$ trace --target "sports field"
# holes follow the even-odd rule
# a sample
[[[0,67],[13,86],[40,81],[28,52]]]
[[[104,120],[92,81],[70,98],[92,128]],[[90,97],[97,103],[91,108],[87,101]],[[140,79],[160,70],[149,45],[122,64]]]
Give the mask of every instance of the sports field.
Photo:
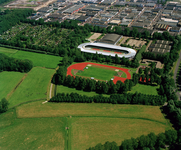
[[[48,83],[50,82],[51,78],[55,71],[56,70],[51,69],[47,69],[38,67],[34,67],[28,74],[21,84],[20,84],[8,100],[10,102],[10,106],[9,107],[13,106],[17,104],[31,100],[37,99],[44,98],[46,99],[47,95],[47,91]]]
[[[131,79],[131,74],[130,74],[128,69],[125,69],[125,68],[119,68],[119,67],[115,67],[115,66],[103,65],[104,64],[92,63],[92,62],[83,62],[83,63],[77,63],[70,66],[67,68],[67,75],[70,75],[73,76],[72,71],[77,70],[84,72],[85,68],[88,66],[90,67],[90,66],[93,66],[93,70],[92,71],[88,71],[88,73],[84,73],[86,77],[88,76],[88,77],[92,77],[92,76],[90,76],[90,73],[91,75],[95,75],[93,77],[96,79],[96,78],[94,77],[96,75],[98,78],[101,78],[102,77],[102,80],[107,80],[107,79],[105,79],[106,78],[106,76],[109,78],[113,76],[110,74],[110,71],[116,71],[117,70],[117,71],[121,71],[125,73],[127,78],[123,78],[123,77],[115,76],[117,73],[114,76],[113,82],[114,82],[115,85],[117,81],[119,81],[119,80],[121,81],[124,82],[126,79]],[[105,69],[106,68],[107,71],[106,72],[104,72]],[[94,68],[95,67],[95,68],[99,68],[95,70]],[[110,77],[109,77],[109,74],[110,74]],[[108,79],[109,81],[110,79]],[[86,76],[86,75],[88,75]],[[87,69],[88,70],[88,69]],[[102,69],[102,70],[101,70]],[[89,74],[88,73],[89,73]]]
[[[15,72],[10,72],[4,71],[0,73],[0,100],[5,97],[6,98],[8,93],[10,93],[16,86],[21,80],[24,75],[25,75],[25,73]]]
[[[158,95],[157,90],[159,87],[160,86],[155,86],[140,84],[135,85],[137,86],[133,86],[131,91],[129,92],[131,93],[135,93],[136,92],[146,94]]]
[[[48,68],[56,68],[62,59],[62,57],[50,55],[42,54],[31,52],[23,51],[12,49],[1,47],[0,48],[0,53],[3,53],[11,57],[17,58],[20,59],[27,59],[32,61],[34,66],[38,66]]]
[[[108,81],[112,79],[110,78],[115,78],[113,77],[117,75],[117,72],[113,70],[109,70],[105,68],[98,68],[94,66],[90,66],[90,67],[87,68],[89,69],[85,69],[82,71],[77,72],[76,75],[80,76],[89,77],[94,77],[95,79],[102,80],[106,80]]]
[[[23,139],[25,133],[31,124],[33,127],[33,132],[39,125],[38,129],[47,127],[45,131],[52,130],[54,129],[58,131],[52,133],[51,135],[55,134],[59,134],[64,143],[68,143],[68,148],[64,147],[65,150],[84,150],[90,147],[94,146],[99,143],[104,143],[107,141],[115,141],[120,145],[123,140],[133,137],[135,138],[143,134],[149,134],[151,131],[157,134],[166,130],[171,129],[170,124],[165,119],[158,106],[129,105],[98,104],[92,103],[93,104],[70,103],[48,103],[42,104],[42,101],[37,101],[18,106],[16,109],[17,118],[17,122],[21,120],[22,122],[18,125],[13,124],[10,131],[5,130],[4,135],[5,139],[3,139],[2,144],[5,145],[4,141],[9,140],[9,143],[12,143],[17,135],[17,139]],[[33,135],[29,132],[30,137],[42,136],[43,132],[37,133],[36,131]],[[41,146],[42,138],[41,141],[34,141],[34,150],[38,146],[38,142]],[[14,134],[12,139],[8,138],[11,131],[13,131],[20,134]],[[65,133],[62,126],[68,127],[66,130],[67,138],[62,138]],[[19,126],[21,127],[21,123],[26,126],[22,128],[21,132],[19,130]],[[28,143],[27,148],[31,149],[32,147]],[[43,122],[46,118],[48,122]],[[11,123],[6,122],[6,126]],[[21,149],[25,145],[20,145]],[[54,138],[55,142],[59,139]],[[23,137],[19,137],[22,133]],[[52,140],[48,140],[47,144]],[[33,126],[33,123],[38,124]],[[54,121],[55,117],[57,122]],[[32,122],[28,122],[30,119]],[[16,132],[16,127],[18,130]],[[42,124],[39,123],[42,121]],[[50,125],[49,127],[46,126]],[[0,132],[1,135],[1,129]]]

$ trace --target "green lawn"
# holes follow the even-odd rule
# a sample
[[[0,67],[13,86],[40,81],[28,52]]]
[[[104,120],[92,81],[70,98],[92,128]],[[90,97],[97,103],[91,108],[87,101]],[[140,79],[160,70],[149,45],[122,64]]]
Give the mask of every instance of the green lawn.
[[[6,54],[7,56],[11,56],[17,52],[19,51],[15,49],[6,48],[2,47],[0,47],[0,53]]]
[[[80,72],[79,74],[79,72],[75,75],[89,77],[94,77],[95,79],[104,80],[109,80],[107,81],[111,80],[112,77],[116,75],[116,71],[102,68],[95,67],[93,66],[89,66],[88,69],[83,69],[85,70]]]
[[[32,61],[35,67],[36,66],[44,67],[49,68],[56,68],[62,59],[62,57],[50,55],[42,54],[40,54],[32,52],[18,51],[17,53],[12,56],[15,58],[24,59],[28,59]]]
[[[7,112],[3,114],[0,114],[0,133],[1,137],[0,144],[0,149],[7,150],[17,150],[30,149],[34,150],[37,149],[44,150],[55,149],[64,150],[66,146],[66,134],[65,130],[66,122],[66,118],[33,118],[17,119],[15,113],[13,109],[12,109]]]
[[[11,72],[3,71],[5,72],[1,72],[0,75],[0,99],[5,98],[3,97],[7,97],[7,94],[11,92],[21,80],[21,78],[25,75],[24,73],[16,72]]]
[[[157,90],[158,87],[159,89],[159,86],[154,86],[148,85],[138,84],[135,86],[133,86],[131,91],[129,92],[131,93],[135,93],[136,92],[146,94],[158,95]]]
[[[55,70],[51,69],[47,69],[38,67],[34,67],[28,74],[26,78],[23,81],[18,87],[12,95],[8,101],[10,102],[10,107],[20,103],[25,102],[31,100],[42,98],[46,98],[47,96],[47,90],[48,84],[50,81],[52,75],[54,74]]]
[[[58,84],[56,93],[73,93],[71,92],[77,93],[81,95],[91,96],[98,95],[100,95],[95,92],[88,92],[80,90],[76,90],[76,88],[70,88],[66,86],[60,85],[59,86]],[[104,96],[108,96],[110,95],[102,94]]]

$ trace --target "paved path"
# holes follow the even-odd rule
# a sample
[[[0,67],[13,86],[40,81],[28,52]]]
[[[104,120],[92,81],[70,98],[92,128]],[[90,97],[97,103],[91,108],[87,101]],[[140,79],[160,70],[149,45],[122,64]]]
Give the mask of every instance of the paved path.
[[[178,71],[181,59],[181,51],[179,57],[179,58],[177,62],[174,74],[174,78],[173,76],[175,83],[176,84],[177,73]],[[177,92],[178,98],[180,101],[180,92],[179,91]],[[177,85],[176,86],[177,88]]]

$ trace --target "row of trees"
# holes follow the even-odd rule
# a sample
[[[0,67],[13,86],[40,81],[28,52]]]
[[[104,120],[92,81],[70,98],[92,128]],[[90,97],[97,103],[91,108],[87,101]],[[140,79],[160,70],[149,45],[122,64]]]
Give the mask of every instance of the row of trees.
[[[0,113],[3,113],[7,111],[8,109],[9,102],[4,98],[2,100],[1,98],[0,105]]]
[[[121,95],[119,94],[113,94],[109,96],[111,97],[105,97],[101,95],[94,96],[90,97],[83,95],[83,96],[76,93],[67,94],[63,93],[59,93],[55,96],[51,98],[49,102],[65,102],[82,103],[93,103],[91,102],[98,103],[104,103],[121,104],[134,104],[149,105],[158,106],[163,105],[166,101],[167,100],[166,97],[154,95],[149,95],[138,93],[137,92],[133,94],[131,93],[126,93]]]
[[[168,106],[163,107],[164,113],[166,113],[168,118],[170,119],[173,124],[176,130],[177,128],[177,130],[181,129],[181,109],[180,105],[181,107],[181,102],[170,100],[167,105]]]
[[[178,131],[178,132],[175,130],[167,130],[169,131],[165,131],[165,133],[161,133],[157,135],[155,135],[152,131],[150,134],[146,135],[141,135],[141,136],[137,138],[133,138],[124,140],[120,146],[116,145],[118,144],[114,142],[107,142],[104,144],[98,143],[95,147],[91,147],[88,149],[86,150],[147,150],[164,149],[168,146],[170,150],[177,150],[181,149],[181,130]]]
[[[14,58],[10,57],[7,56],[7,55],[0,53],[0,72],[5,71],[13,71],[24,72],[28,72],[33,68],[33,64],[32,61],[26,59],[24,60]]]

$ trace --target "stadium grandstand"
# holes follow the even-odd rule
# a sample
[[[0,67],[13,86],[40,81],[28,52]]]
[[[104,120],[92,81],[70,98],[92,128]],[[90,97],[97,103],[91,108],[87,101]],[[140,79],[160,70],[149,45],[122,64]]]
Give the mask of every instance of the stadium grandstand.
[[[117,54],[118,57],[123,58],[121,57],[130,58],[134,58],[135,54],[136,56],[136,51],[133,49],[125,47],[118,46],[110,44],[102,43],[84,43],[78,46],[78,48],[83,52],[90,53],[94,53],[95,55],[95,53],[109,56],[109,55],[113,57]]]

